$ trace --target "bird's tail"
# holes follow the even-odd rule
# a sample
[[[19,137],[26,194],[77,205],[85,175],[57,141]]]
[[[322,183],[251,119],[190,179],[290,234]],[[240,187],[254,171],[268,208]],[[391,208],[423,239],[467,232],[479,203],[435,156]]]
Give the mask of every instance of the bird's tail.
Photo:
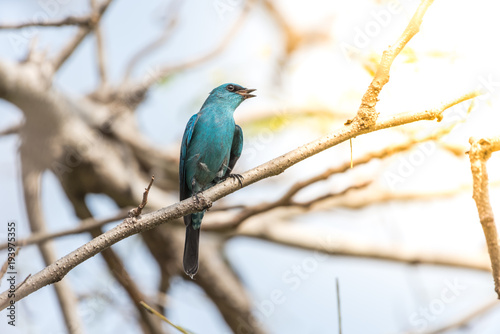
[[[199,219],[201,223],[201,217],[203,217],[203,213],[192,214],[191,220],[192,219],[191,223],[186,225],[185,246],[184,248],[183,265],[185,273],[192,278],[197,273],[198,269],[199,240],[200,232],[200,225],[194,222]],[[193,226],[197,226],[196,230]],[[199,215],[200,217],[196,217]]]

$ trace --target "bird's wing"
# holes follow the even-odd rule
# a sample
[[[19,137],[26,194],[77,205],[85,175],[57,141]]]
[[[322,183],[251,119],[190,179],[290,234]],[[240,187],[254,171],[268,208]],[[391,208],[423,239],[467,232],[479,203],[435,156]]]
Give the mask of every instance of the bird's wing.
[[[199,114],[196,114],[191,117],[186,126],[186,127],[181,144],[180,160],[179,167],[180,192],[180,201],[190,197],[189,190],[185,179],[186,175],[185,170],[185,164],[187,157],[186,158],[188,148],[195,129],[195,126],[199,118]]]
[[[241,155],[243,147],[243,133],[241,127],[235,124],[235,128],[232,145],[231,147],[230,158],[228,166],[229,167],[226,172],[226,176],[229,176],[237,161]]]

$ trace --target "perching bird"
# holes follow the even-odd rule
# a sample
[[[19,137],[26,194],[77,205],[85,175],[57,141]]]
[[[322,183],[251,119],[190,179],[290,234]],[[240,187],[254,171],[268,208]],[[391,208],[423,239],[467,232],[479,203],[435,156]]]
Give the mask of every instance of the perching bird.
[[[221,85],[212,91],[199,112],[191,117],[186,126],[181,145],[179,170],[180,182],[180,197],[181,201],[209,188],[228,177],[236,177],[241,184],[240,175],[230,173],[242,152],[243,142],[243,134],[241,128],[235,124],[233,116],[234,111],[244,100],[256,96],[251,94],[256,89],[247,89],[235,84],[230,83]],[[198,270],[199,237],[201,224],[205,211],[184,216],[186,231],[183,264],[185,273],[192,278]]]

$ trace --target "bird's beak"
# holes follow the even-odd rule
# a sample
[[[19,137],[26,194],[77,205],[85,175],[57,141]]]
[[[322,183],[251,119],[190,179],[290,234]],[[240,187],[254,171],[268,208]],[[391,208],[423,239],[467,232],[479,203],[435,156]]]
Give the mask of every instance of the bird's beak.
[[[257,89],[245,89],[247,88],[236,91],[236,93],[244,97],[244,99],[246,99],[251,98],[257,96],[249,93],[251,93],[255,91]]]

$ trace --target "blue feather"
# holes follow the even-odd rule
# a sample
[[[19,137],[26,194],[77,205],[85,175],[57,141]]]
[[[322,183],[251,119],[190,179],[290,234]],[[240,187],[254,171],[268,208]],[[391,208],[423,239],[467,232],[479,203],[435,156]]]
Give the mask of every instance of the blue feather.
[[[180,199],[183,200],[211,187],[218,182],[230,176],[236,162],[242,153],[243,143],[243,134],[241,129],[234,121],[233,114],[236,108],[246,99],[255,96],[250,94],[253,90],[244,88],[235,84],[225,84],[213,89],[199,112],[191,117],[186,127],[181,145],[179,170],[180,186]],[[186,237],[183,262],[185,272],[192,277],[198,271],[198,254],[199,232],[205,210],[184,217],[186,228]]]

